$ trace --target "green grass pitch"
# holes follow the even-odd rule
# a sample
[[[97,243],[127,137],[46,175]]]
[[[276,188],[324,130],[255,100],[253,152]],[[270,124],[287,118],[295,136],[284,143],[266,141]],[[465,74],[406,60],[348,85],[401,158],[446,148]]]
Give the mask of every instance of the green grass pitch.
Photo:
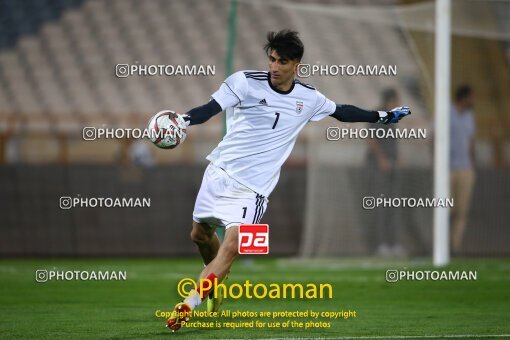
[[[477,281],[413,281],[390,283],[385,282],[386,269],[432,270],[429,261],[386,261],[371,259],[336,259],[305,261],[257,257],[253,260],[240,258],[233,267],[228,283],[243,283],[248,280],[253,283],[331,283],[333,287],[333,299],[312,300],[300,299],[263,300],[249,299],[225,300],[222,308],[234,311],[331,311],[356,310],[357,318],[332,320],[330,328],[301,329],[297,328],[213,329],[184,328],[173,334],[164,326],[165,320],[155,317],[156,310],[169,311],[179,299],[176,290],[177,283],[181,277],[195,277],[203,265],[196,259],[0,259],[0,338],[40,339],[80,339],[173,338],[177,339],[232,338],[352,338],[371,339],[457,337],[475,338],[506,337],[510,332],[510,261],[506,259],[473,259],[455,260],[445,269],[477,271]],[[35,269],[62,270],[127,270],[127,281],[53,281],[39,284],[35,280]],[[205,310],[205,303],[198,309]]]

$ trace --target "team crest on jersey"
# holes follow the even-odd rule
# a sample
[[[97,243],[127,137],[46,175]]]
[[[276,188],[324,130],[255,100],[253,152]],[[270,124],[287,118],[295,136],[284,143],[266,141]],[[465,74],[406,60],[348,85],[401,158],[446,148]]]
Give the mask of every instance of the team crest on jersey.
[[[296,113],[298,113],[298,114],[302,112],[303,106],[304,106],[303,101],[296,101]]]

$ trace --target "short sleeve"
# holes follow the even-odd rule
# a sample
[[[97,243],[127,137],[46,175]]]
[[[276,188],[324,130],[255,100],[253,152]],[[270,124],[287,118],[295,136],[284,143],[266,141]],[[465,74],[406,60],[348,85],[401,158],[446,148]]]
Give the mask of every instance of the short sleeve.
[[[233,74],[227,78],[216,92],[212,94],[212,98],[216,100],[223,110],[229,107],[234,107],[240,104],[245,98],[247,94],[248,84],[247,80],[245,76],[244,72],[240,71]]]
[[[329,116],[335,112],[336,108],[336,104],[321,93],[317,91],[316,90],[317,98],[313,114],[309,121],[319,121],[328,116]]]

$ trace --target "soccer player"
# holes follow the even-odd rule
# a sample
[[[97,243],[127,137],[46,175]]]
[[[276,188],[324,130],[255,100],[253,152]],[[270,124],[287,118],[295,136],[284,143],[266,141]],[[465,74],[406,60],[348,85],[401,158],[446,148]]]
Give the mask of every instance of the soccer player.
[[[205,264],[199,278],[221,282],[225,277],[238,253],[238,225],[259,223],[266,209],[269,196],[278,182],[281,167],[291,152],[299,133],[307,123],[330,117],[346,122],[396,123],[403,117],[411,113],[408,107],[401,107],[388,111],[369,111],[350,105],[336,104],[314,88],[295,79],[297,69],[304,52],[304,46],[297,33],[289,29],[276,32],[269,32],[264,49],[269,60],[269,71],[239,71],[228,77],[214,94],[209,102],[186,113],[184,117],[187,125],[201,124],[222,110],[226,110],[227,132],[223,139],[207,158],[210,162],[205,172],[194,208],[191,239],[196,244]],[[174,332],[189,318],[191,310],[197,307],[210,292],[192,290],[184,301],[175,306],[173,314],[166,323]],[[215,311],[219,308],[220,299],[208,298],[208,310]],[[226,229],[224,239],[221,245],[215,231],[218,226]]]

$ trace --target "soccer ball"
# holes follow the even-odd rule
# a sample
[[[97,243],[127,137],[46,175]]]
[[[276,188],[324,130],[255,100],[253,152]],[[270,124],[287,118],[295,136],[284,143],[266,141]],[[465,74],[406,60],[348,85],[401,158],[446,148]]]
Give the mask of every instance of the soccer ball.
[[[166,110],[156,113],[150,120],[148,126],[149,138],[153,144],[160,148],[167,149],[172,149],[176,147],[184,141],[187,135],[186,124],[183,117],[173,111]]]

